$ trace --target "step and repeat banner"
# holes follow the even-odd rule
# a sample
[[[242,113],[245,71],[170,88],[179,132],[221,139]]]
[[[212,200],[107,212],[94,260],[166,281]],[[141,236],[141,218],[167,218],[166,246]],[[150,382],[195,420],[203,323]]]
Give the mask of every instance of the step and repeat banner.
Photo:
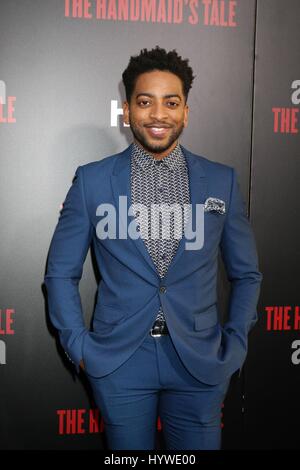
[[[300,373],[300,311],[298,299],[300,253],[298,240],[299,224],[299,171],[300,35],[299,30],[300,4],[298,0],[25,0],[2,0],[0,4],[0,199],[1,221],[0,254],[0,449],[105,449],[105,438],[101,410],[97,409],[84,373],[77,376],[59,343],[56,332],[49,321],[46,290],[43,283],[49,246],[61,207],[78,166],[101,159],[125,149],[133,139],[130,130],[123,122],[122,109],[125,93],[121,76],[131,56],[157,45],[168,50],[176,49],[183,58],[188,58],[196,76],[188,98],[190,110],[189,124],[180,138],[181,144],[196,154],[235,167],[257,241],[260,269],[264,276],[258,308],[259,320],[249,336],[249,353],[241,374],[234,374],[222,410],[223,449],[261,449],[300,448],[298,436]],[[85,263],[80,290],[86,325],[90,327],[100,278],[90,249]],[[230,286],[220,257],[219,294],[222,311],[226,312]],[[157,449],[161,448],[161,424],[158,416],[157,429]]]
[[[255,230],[260,257],[260,268],[264,276],[259,308],[259,320],[249,339],[249,352],[244,377],[245,408],[243,428],[245,448],[272,449],[300,449],[298,423],[300,416],[299,394],[300,386],[300,316],[299,299],[300,277],[298,268],[300,260],[299,235],[300,224],[299,219],[300,207],[299,196],[300,159],[300,2],[296,0],[285,1],[257,1],[256,39],[254,73],[252,156],[251,167],[250,214]]]

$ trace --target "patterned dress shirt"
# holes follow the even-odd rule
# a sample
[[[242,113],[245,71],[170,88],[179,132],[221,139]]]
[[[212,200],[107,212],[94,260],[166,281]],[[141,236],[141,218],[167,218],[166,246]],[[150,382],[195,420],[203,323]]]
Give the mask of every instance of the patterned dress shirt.
[[[189,178],[186,160],[179,144],[165,157],[161,160],[157,160],[149,153],[133,141],[131,157],[131,194],[132,204],[141,204],[148,209],[135,212],[135,217],[138,217],[140,235],[143,240],[161,279],[164,277],[175,254],[187,220],[188,212],[183,210],[183,204],[190,204]],[[161,306],[155,320],[164,323],[165,319]],[[182,213],[176,218],[170,209],[172,204],[176,204],[176,211]],[[170,229],[169,234],[162,231],[165,222]],[[153,216],[150,215],[156,204],[161,210],[157,212],[152,212]]]

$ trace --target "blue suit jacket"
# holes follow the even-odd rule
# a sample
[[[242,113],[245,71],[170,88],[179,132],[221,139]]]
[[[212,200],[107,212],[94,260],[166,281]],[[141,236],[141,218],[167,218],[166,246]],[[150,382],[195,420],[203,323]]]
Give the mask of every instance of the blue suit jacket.
[[[117,217],[117,234],[120,223],[126,228],[134,216],[124,217],[119,209],[119,196],[128,196],[128,207],[131,203],[130,178],[131,145],[122,152],[77,168],[74,181],[68,192],[51,242],[45,279],[48,295],[49,316],[54,326],[58,328],[61,344],[79,372],[79,362],[83,358],[87,374],[99,377],[108,374],[128,359],[148,334],[161,304],[162,305],[169,331],[177,351],[188,370],[199,380],[214,385],[228,378],[243,365],[247,352],[248,333],[257,320],[257,304],[262,276],[259,271],[254,237],[246,212],[234,169],[194,154],[181,146],[188,165],[192,211],[191,217],[195,218],[195,204],[203,204],[209,196],[225,201],[226,213],[204,212],[204,246],[197,250],[185,250],[185,235],[162,281],[142,239],[98,239],[96,228],[99,218],[95,212],[101,202],[115,205]],[[78,286],[82,273],[84,262],[91,243],[93,243],[96,259],[102,278],[98,286],[97,301],[93,317],[93,331],[85,326]],[[231,294],[225,325],[221,326],[217,295],[218,253],[220,249],[230,284]]]

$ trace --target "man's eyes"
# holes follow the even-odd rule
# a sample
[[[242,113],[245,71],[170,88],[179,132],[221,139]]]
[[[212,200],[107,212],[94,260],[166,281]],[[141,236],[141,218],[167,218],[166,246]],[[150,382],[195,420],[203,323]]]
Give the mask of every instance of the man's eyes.
[[[169,101],[167,103],[168,107],[170,104],[170,107],[175,108],[180,105],[177,102]],[[151,102],[148,100],[142,100],[138,102],[138,105],[142,105],[143,106],[148,105],[146,104]]]

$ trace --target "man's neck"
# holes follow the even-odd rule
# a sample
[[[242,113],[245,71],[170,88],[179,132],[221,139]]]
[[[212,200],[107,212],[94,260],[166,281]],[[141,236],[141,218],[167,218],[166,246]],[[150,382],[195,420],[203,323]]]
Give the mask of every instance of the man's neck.
[[[141,147],[144,151],[151,155],[157,160],[161,160],[166,157],[174,150],[178,143],[178,139],[173,143],[171,147],[160,153],[157,153],[151,152],[143,147],[141,143],[139,142],[134,138],[134,142],[137,146]]]

